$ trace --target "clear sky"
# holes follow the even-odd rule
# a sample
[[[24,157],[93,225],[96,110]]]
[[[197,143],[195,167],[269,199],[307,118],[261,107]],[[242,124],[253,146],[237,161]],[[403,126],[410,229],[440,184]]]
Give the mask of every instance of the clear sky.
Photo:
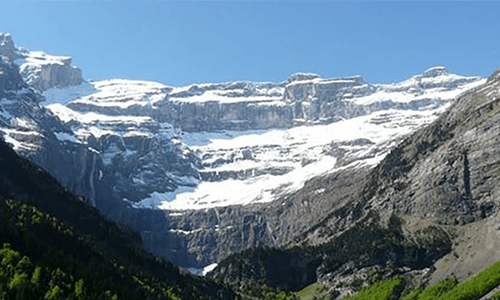
[[[72,55],[74,64],[82,69],[85,78],[95,80],[117,78],[153,80],[176,86],[192,83],[244,80],[281,82],[294,72],[315,72],[326,78],[361,74],[368,82],[379,83],[403,80],[432,66],[444,65],[451,71],[459,74],[489,76],[500,64],[500,2],[404,1],[375,2],[303,1],[129,1],[125,2],[111,1],[0,1],[0,31],[11,33],[16,44],[31,50],[41,50],[53,54]]]

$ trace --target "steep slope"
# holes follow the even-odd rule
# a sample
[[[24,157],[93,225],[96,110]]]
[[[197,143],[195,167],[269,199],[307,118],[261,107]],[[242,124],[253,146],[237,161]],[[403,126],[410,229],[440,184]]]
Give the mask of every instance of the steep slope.
[[[150,298],[217,299],[234,297],[231,292],[212,283],[182,274],[170,264],[146,254],[142,249],[140,236],[134,232],[108,221],[82,199],[71,194],[44,171],[18,156],[4,142],[0,141],[0,242],[3,246],[0,255],[3,259],[0,275],[0,293],[3,297],[21,299],[30,299],[47,297],[88,299],[105,298],[115,295],[119,298],[140,299]]]
[[[348,187],[338,187],[325,191],[325,195],[332,203],[344,199],[345,203],[325,218],[316,220],[310,228],[286,248],[279,250],[256,249],[234,255],[221,262],[211,275],[222,281],[240,284],[256,281],[275,287],[299,289],[315,281],[329,284],[334,295],[347,295],[365,282],[370,281],[370,274],[389,275],[396,273],[427,278],[431,283],[456,275],[460,281],[500,259],[498,227],[500,223],[498,208],[499,203],[500,159],[498,143],[500,135],[500,72],[488,77],[486,84],[459,97],[454,104],[434,122],[410,135],[391,151],[366,177],[352,172],[352,180],[359,184],[348,193],[342,192]],[[291,261],[284,273],[291,274],[293,269],[303,271],[299,274],[313,274],[294,281],[293,277],[281,278],[272,274],[276,268],[280,269],[279,259]],[[310,200],[313,205],[320,201],[307,186],[295,196]],[[301,256],[313,264],[302,264],[289,259]]]

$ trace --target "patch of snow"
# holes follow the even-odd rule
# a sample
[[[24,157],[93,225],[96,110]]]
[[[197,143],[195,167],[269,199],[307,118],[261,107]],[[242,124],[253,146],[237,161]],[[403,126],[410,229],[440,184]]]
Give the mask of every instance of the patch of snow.
[[[202,275],[204,276],[208,273],[215,269],[216,268],[218,264],[216,263],[212,263],[214,264],[211,264],[203,268],[203,270]]]
[[[59,141],[64,142],[81,143],[74,135],[63,132],[54,132],[54,133]]]
[[[173,97],[168,100],[175,102],[197,103],[210,102],[218,102],[226,104],[233,103],[250,102],[254,102],[260,104],[276,104],[283,105],[286,103],[282,102],[282,97],[265,96],[243,97],[230,97],[216,93],[212,92],[206,92],[205,94],[182,98],[177,98]]]
[[[325,192],[325,188],[321,188],[316,190],[315,189],[314,194],[321,194]]]
[[[22,129],[35,131],[39,129],[37,124],[36,124],[34,120],[28,117],[23,117],[21,118],[17,117],[13,119],[11,119],[11,123],[10,125],[18,129]]]
[[[44,52],[40,51],[31,51],[23,53],[24,58],[16,60],[15,63],[19,65],[22,74],[24,69],[29,68],[36,68],[43,65],[51,65],[55,64],[63,66],[65,65],[69,65],[71,60],[71,56],[62,56],[50,55]]]
[[[133,116],[123,115],[123,116],[99,114],[94,112],[81,113],[71,109],[66,106],[59,103],[53,103],[46,106],[46,108],[49,110],[63,122],[66,123],[74,121],[77,121],[84,124],[100,122],[105,123],[133,124],[140,124],[151,121],[151,117],[147,116]]]
[[[170,218],[171,217],[175,217],[182,216],[185,214],[181,212],[172,212],[174,213],[169,213]]]
[[[92,84],[88,82],[84,82],[82,84],[74,86],[70,86],[62,88],[56,87],[51,88],[43,92],[43,95],[46,99],[39,104],[42,106],[46,106],[50,104],[57,103],[65,104],[71,101],[88,95],[97,92],[97,91]]]
[[[332,143],[341,146],[354,161],[346,167],[374,166],[386,155],[387,151],[377,150],[377,147],[388,148],[382,145],[411,132],[424,124],[430,123],[437,117],[436,110],[417,111],[401,110],[387,110],[326,125],[301,126],[288,129],[261,130],[244,132],[230,131],[214,133],[184,133],[183,142],[193,151],[210,154],[203,163],[214,166],[203,169],[212,173],[245,170],[282,170],[276,174],[264,172],[260,175],[253,175],[246,179],[229,178],[218,181],[202,181],[194,187],[181,185],[177,190],[165,193],[155,193],[135,205],[142,208],[172,210],[203,209],[210,207],[268,202],[295,191],[303,187],[306,181],[314,177],[335,172],[345,168],[336,166],[337,158],[326,153]],[[360,139],[369,140],[368,144],[351,144]],[[251,156],[243,157],[243,151],[251,151]]]
[[[174,192],[169,192],[161,193],[155,192],[151,193],[149,197],[131,205],[136,208],[140,208],[157,209],[161,204],[166,202],[173,201],[178,193],[186,192],[190,192],[194,190],[194,187],[181,186]]]
[[[202,228],[197,228],[199,229],[191,230],[174,229],[170,229],[169,232],[177,234],[189,235],[195,233],[199,232],[203,230]]]
[[[405,86],[403,92],[398,85],[380,85],[379,90],[372,94],[366,96],[351,98],[346,100],[358,105],[368,105],[380,102],[390,101],[394,103],[407,103],[421,101],[430,99],[439,100],[448,100],[457,97],[465,91],[472,89],[485,83],[485,79],[471,82],[452,89],[436,88],[427,89],[422,92],[417,92],[419,91],[414,89],[415,93],[407,92],[412,90],[407,86]],[[409,82],[401,83],[404,85],[417,85],[413,81],[415,80],[410,78]],[[443,79],[443,81],[449,82],[451,78],[450,79],[450,74]],[[431,78],[432,82],[436,84],[436,78]]]
[[[86,128],[80,128],[75,131],[74,134],[80,138],[78,139],[85,140],[91,136],[93,136],[98,139],[102,137],[103,136],[110,135],[114,135],[115,133],[114,131],[103,129],[98,128],[100,127],[94,126],[90,126]]]
[[[204,276],[216,268],[218,264],[214,263],[215,264],[211,264],[201,269],[193,268],[188,268],[185,270],[194,275],[200,276]]]
[[[136,105],[141,106],[153,106],[156,102],[164,100],[168,92],[171,88],[165,85],[156,82],[132,80],[116,79],[111,80],[105,80],[91,83],[95,91],[95,92],[74,100],[71,102],[75,104],[82,104],[103,107],[115,107],[123,109]]]
[[[29,136],[42,137],[43,135],[36,131],[22,131],[14,129],[4,128],[0,128],[0,130],[3,134],[4,141],[12,145],[13,149],[16,151],[24,150],[31,151],[35,151],[39,149],[39,146],[26,142],[18,140],[18,137]]]

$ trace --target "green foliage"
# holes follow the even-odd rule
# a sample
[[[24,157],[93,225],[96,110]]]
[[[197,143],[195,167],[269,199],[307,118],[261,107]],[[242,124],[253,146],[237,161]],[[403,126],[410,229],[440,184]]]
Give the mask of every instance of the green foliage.
[[[456,287],[458,283],[458,280],[454,277],[447,279],[427,288],[422,292],[418,295],[418,300],[434,300]]]
[[[23,273],[15,273],[9,284],[9,289],[11,290],[15,289],[18,290],[23,289],[28,285],[27,274]]]
[[[347,299],[358,300],[387,300],[398,299],[404,284],[402,277],[396,276],[391,279],[378,282],[363,289],[359,293],[352,297]]]
[[[59,286],[56,285],[50,289],[45,295],[44,299],[51,300],[58,299],[62,298],[62,293],[59,287]]]
[[[321,299],[327,296],[328,292],[328,288],[324,285],[322,284],[316,283],[308,286],[302,290],[296,293],[300,300],[306,300]]]
[[[2,268],[11,268],[20,260],[21,256],[18,252],[14,251],[10,248],[12,246],[8,243],[4,243],[2,249],[0,249],[0,255],[2,258],[2,263],[1,261]]]
[[[458,285],[458,280],[454,277],[445,280],[427,288],[422,291],[418,289],[400,299],[405,300],[471,300],[478,299],[500,284],[500,261],[499,261],[480,273],[466,281]],[[500,293],[496,293],[492,299],[500,299]]]
[[[293,292],[285,291],[280,291],[276,289],[253,282],[245,285],[237,289],[240,296],[244,299],[256,299],[279,300],[294,300],[303,299],[297,297]]]
[[[462,283],[453,289],[446,293],[437,299],[444,300],[462,300],[478,299],[500,284],[500,262],[497,262],[483,271],[477,275]]]
[[[83,299],[85,294],[84,291],[84,283],[83,279],[81,279],[75,283],[75,290],[74,292],[77,299]]]
[[[498,292],[497,292],[488,300],[500,300],[500,291]]]
[[[417,300],[419,295],[422,291],[419,289],[417,289],[413,291],[401,298],[401,300]]]
[[[40,284],[41,272],[41,267],[39,266],[37,266],[34,271],[31,280],[31,285],[32,283],[35,287],[39,285]]]

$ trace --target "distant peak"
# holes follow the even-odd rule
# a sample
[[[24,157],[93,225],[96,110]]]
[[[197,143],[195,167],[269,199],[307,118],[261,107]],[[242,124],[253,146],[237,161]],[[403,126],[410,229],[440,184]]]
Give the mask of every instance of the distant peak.
[[[499,79],[500,77],[500,67],[499,67],[488,77],[488,81],[493,81],[491,80]]]
[[[441,76],[447,74],[447,71],[445,67],[443,66],[435,66],[437,67],[432,67],[424,71],[422,75],[424,76],[422,77],[434,77]]]
[[[17,50],[13,41],[10,33],[4,33],[0,32],[0,56],[4,56],[11,60],[17,58],[18,54],[17,55]]]
[[[288,80],[290,82],[299,81],[310,80],[318,78],[321,78],[321,76],[317,74],[313,73],[303,73],[299,72],[291,75],[290,76]]]
[[[7,38],[11,39],[11,34],[7,32],[6,33],[2,32],[0,32],[0,37],[1,39],[5,39]]]

